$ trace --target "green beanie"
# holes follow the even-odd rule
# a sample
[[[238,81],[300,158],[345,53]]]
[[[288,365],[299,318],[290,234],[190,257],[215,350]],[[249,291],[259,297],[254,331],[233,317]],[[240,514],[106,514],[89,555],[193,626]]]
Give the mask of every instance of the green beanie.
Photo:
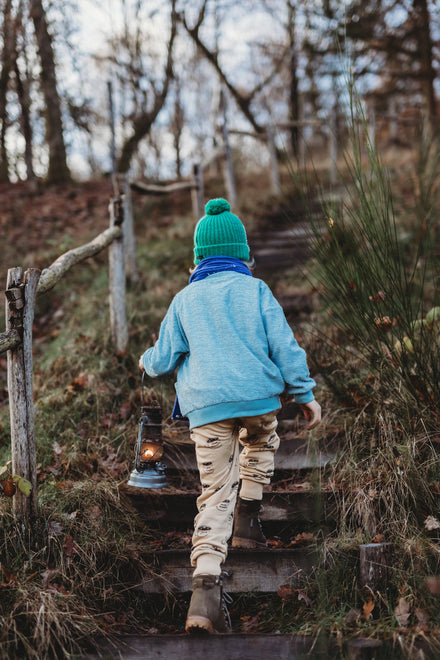
[[[230,205],[224,198],[210,199],[205,207],[205,216],[200,219],[196,226],[194,234],[194,263],[198,264],[202,259],[213,256],[223,256],[234,257],[243,260],[249,260],[249,248],[245,228],[238,217],[230,212]]]

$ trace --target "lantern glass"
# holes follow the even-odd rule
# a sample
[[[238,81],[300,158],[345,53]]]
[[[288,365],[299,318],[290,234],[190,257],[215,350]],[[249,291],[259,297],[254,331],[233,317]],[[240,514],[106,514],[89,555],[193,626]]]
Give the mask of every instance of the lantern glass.
[[[141,449],[140,454],[140,462],[152,462],[160,460],[162,458],[164,451],[162,443],[154,440],[146,440],[142,439]]]

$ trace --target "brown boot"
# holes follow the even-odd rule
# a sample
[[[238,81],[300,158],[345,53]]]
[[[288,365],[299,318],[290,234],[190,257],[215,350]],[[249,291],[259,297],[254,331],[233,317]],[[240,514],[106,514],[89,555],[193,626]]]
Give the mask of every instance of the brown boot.
[[[213,633],[219,633],[228,632],[229,628],[226,621],[226,612],[223,599],[222,580],[221,576],[206,574],[200,574],[193,577],[193,591],[185,627],[186,632],[191,633],[198,633],[202,632]]]
[[[267,547],[266,539],[262,531],[259,515],[261,508],[261,500],[244,500],[238,497],[235,513],[234,528],[231,544],[233,548],[256,548]]]

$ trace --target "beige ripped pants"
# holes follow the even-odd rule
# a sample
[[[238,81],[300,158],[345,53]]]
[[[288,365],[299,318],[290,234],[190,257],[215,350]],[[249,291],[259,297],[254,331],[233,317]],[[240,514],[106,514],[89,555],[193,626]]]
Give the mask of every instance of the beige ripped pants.
[[[191,563],[196,569],[195,573],[219,574],[221,564],[226,558],[228,541],[232,533],[234,512],[238,489],[241,480],[240,496],[246,499],[262,500],[263,494],[263,485],[269,483],[274,471],[274,455],[280,443],[277,433],[277,410],[263,415],[221,421],[191,429],[191,437],[195,444],[196,454],[202,489],[202,493],[197,500],[198,513],[194,522],[194,531],[192,540]],[[240,445],[244,446],[240,454]]]

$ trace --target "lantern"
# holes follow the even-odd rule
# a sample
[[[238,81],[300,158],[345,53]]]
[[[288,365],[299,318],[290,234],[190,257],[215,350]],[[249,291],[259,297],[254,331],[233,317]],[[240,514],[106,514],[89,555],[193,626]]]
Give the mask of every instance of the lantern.
[[[141,409],[141,415],[139,427],[138,437],[135,450],[135,467],[131,474],[127,485],[142,488],[159,488],[167,485],[165,473],[166,467],[160,460],[163,454],[162,427],[162,416],[161,409],[158,403],[155,403],[150,406],[143,406]]]

